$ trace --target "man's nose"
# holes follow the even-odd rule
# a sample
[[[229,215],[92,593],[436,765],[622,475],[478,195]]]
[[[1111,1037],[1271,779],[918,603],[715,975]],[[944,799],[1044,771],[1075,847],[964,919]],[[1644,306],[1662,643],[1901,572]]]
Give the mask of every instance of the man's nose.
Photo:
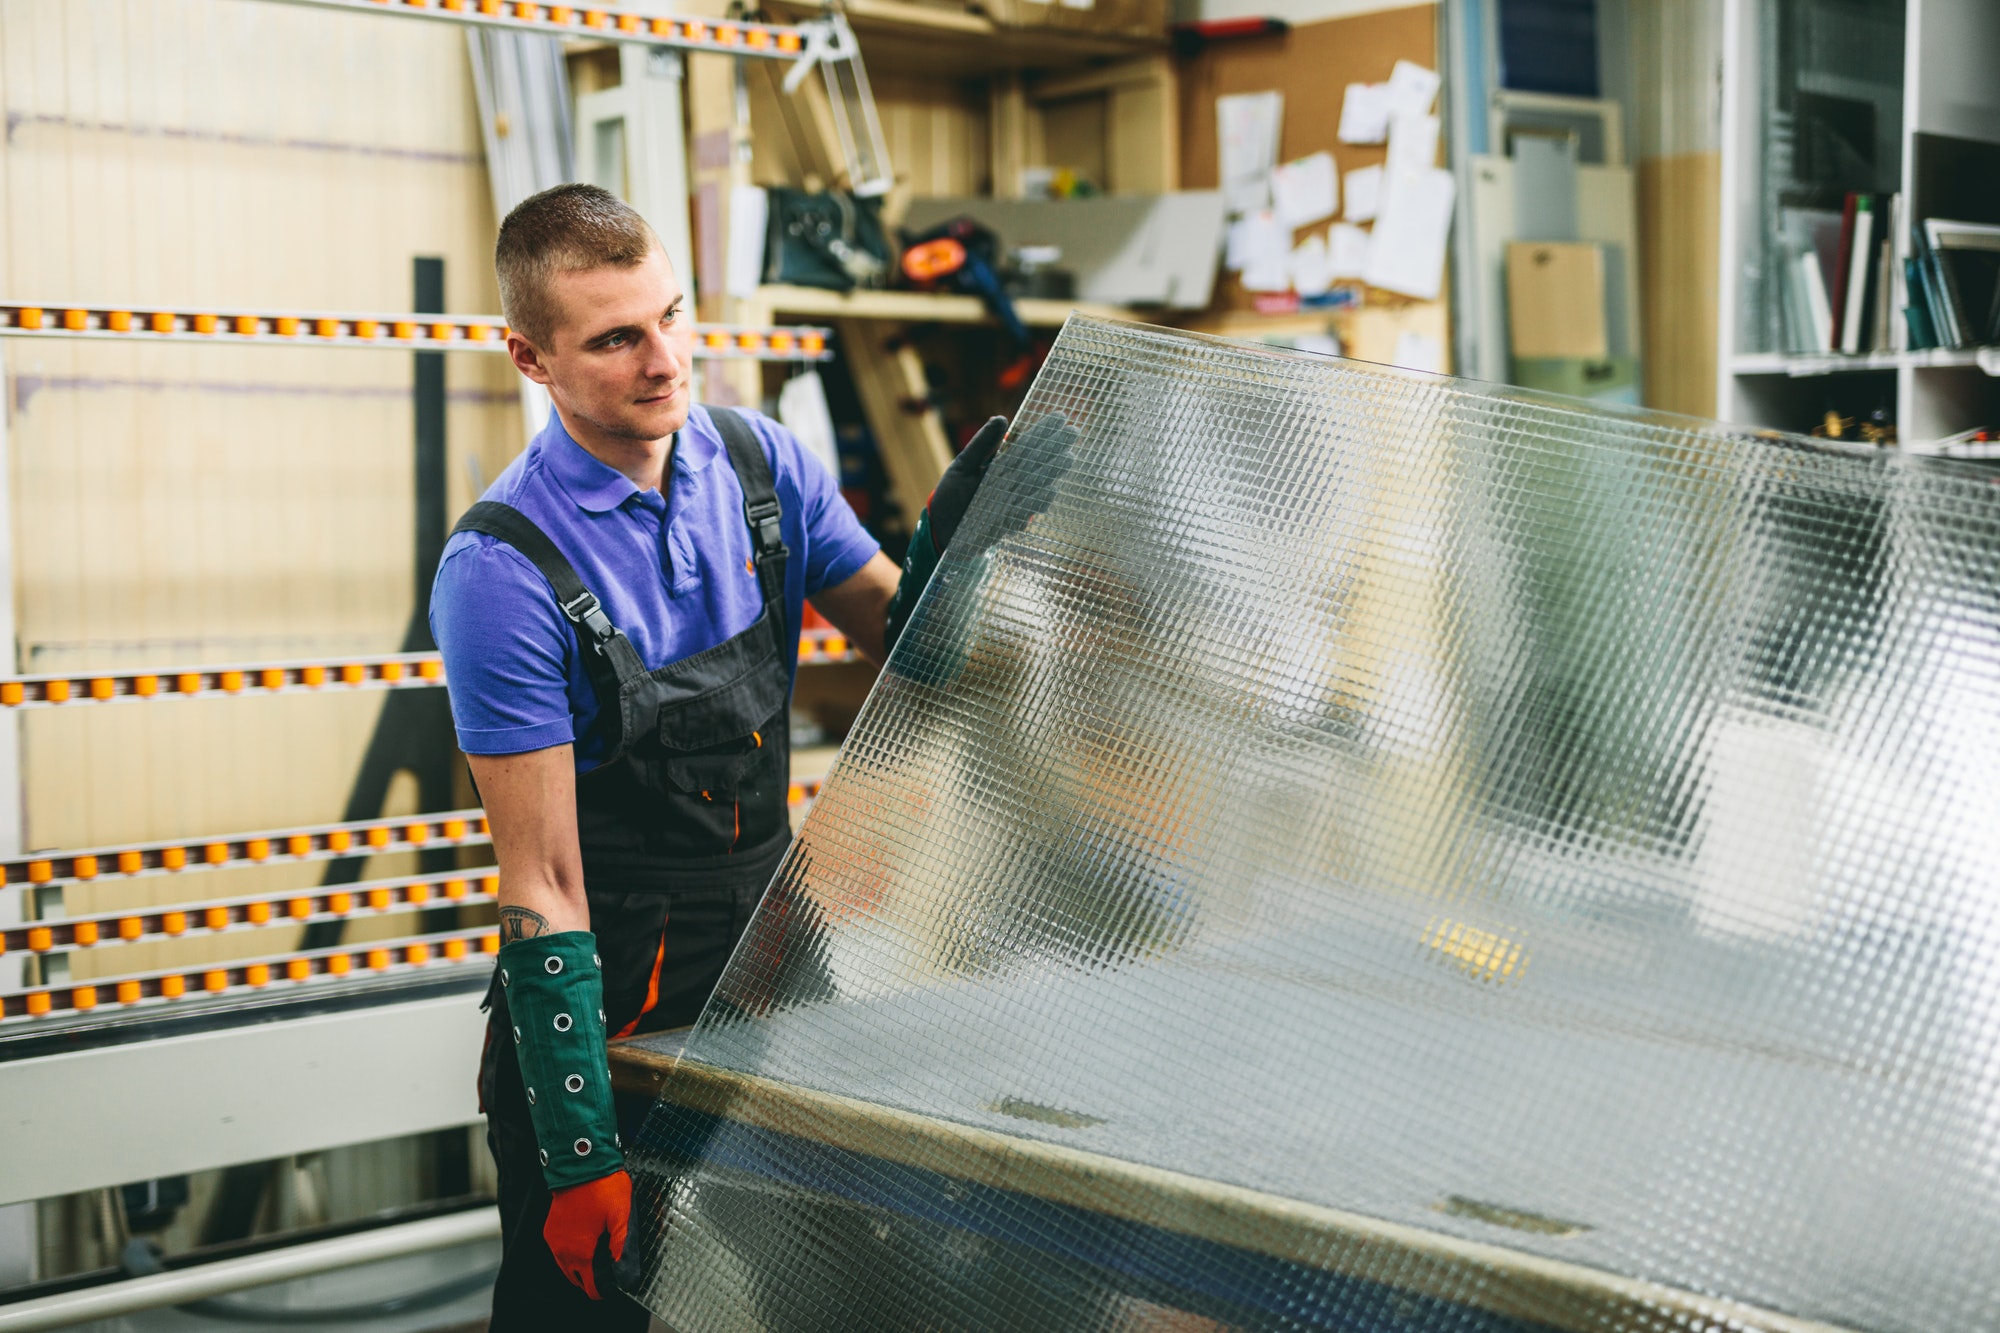
[[[644,370],[649,377],[667,379],[678,378],[684,368],[683,359],[673,341],[664,330],[656,328],[649,333],[647,340],[647,353]]]

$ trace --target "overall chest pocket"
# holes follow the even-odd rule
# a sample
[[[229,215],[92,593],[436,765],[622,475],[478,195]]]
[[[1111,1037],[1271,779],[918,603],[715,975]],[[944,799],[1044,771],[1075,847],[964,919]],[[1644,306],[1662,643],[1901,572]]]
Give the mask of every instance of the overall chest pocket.
[[[735,800],[744,790],[767,787],[773,774],[782,782],[785,747],[777,730],[786,724],[790,674],[771,652],[745,663],[732,677],[695,697],[666,704],[658,710],[653,739],[664,784],[671,790],[715,800]]]

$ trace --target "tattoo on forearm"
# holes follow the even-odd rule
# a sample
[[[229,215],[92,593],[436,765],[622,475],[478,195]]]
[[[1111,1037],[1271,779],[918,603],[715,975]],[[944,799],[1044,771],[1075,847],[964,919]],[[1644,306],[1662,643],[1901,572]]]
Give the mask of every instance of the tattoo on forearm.
[[[502,942],[533,938],[549,933],[549,922],[544,916],[527,908],[507,906],[499,909]]]

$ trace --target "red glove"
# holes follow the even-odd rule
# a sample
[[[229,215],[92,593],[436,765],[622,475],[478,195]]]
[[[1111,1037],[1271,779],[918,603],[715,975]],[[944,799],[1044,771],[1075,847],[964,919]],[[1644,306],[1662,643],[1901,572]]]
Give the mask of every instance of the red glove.
[[[594,1283],[593,1265],[599,1239],[608,1232],[611,1256],[614,1262],[621,1258],[626,1240],[631,1201],[631,1179],[622,1168],[612,1174],[555,1192],[544,1228],[544,1238],[563,1273],[593,1300],[601,1299]]]

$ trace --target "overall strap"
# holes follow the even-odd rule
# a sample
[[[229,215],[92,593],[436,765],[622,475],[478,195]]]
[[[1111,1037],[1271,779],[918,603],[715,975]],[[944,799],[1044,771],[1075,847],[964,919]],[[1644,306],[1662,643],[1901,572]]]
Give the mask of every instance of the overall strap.
[[[764,448],[746,421],[734,410],[712,406],[707,410],[725,445],[744,498],[743,511],[750,531],[762,596],[783,650],[786,646],[787,611],[785,596],[786,564],[790,553],[782,538],[782,508]]]
[[[530,561],[548,581],[561,612],[575,627],[583,652],[584,667],[611,724],[617,726],[620,680],[644,674],[644,667],[629,640],[608,620],[597,597],[586,588],[570,563],[546,532],[518,510],[501,502],[481,501],[472,505],[455,525],[453,532],[473,532],[491,536],[509,545]]]

